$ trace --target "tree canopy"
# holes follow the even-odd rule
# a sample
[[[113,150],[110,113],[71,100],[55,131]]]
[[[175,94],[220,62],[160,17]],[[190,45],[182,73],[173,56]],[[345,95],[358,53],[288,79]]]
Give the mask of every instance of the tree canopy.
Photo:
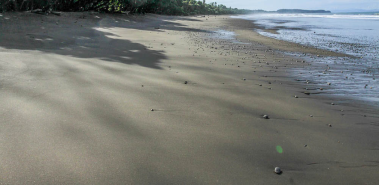
[[[207,4],[204,0],[200,1],[194,0],[0,0],[0,12],[9,11],[28,11],[36,9],[40,9],[46,11],[93,11],[115,13],[129,12],[134,13],[151,13],[171,15],[183,15],[212,14],[212,15],[219,14],[240,14],[249,13],[251,10],[238,9],[229,7],[229,8],[224,5],[214,2]]]

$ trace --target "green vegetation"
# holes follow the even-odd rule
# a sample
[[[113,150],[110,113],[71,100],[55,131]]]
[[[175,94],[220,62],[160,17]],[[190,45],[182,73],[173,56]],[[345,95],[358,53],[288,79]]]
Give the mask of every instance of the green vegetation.
[[[219,14],[239,14],[250,13],[250,10],[238,9],[224,6],[224,5],[213,2],[208,4],[204,1],[190,0],[0,0],[0,11],[28,11],[38,9],[40,9],[45,12],[58,11],[93,11],[115,13],[121,13],[125,12],[136,13],[151,13],[173,15],[183,15],[212,14],[212,15]]]

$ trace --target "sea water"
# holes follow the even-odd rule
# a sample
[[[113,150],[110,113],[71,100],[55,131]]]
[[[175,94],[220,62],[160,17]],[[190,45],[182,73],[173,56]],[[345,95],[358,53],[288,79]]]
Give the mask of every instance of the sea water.
[[[326,87],[329,93],[366,101],[371,104],[379,105],[379,16],[374,13],[350,13],[348,14],[254,14],[239,16],[237,18],[251,20],[262,28],[255,31],[265,36],[318,48],[333,51],[350,55],[355,57],[311,57],[307,55],[303,57],[310,61],[312,66],[294,69],[292,73],[297,76],[300,74],[303,79],[311,80],[314,87],[331,83],[332,85]],[[264,31],[268,29],[272,29],[277,30],[277,33]],[[301,54],[293,53],[293,55],[302,56]]]

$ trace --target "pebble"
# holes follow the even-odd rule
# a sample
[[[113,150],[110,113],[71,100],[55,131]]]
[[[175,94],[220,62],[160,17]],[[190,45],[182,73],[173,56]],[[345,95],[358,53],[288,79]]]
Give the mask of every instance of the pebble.
[[[275,167],[274,172],[277,174],[281,174],[282,172],[280,168],[279,167]]]
[[[332,125],[330,124],[327,125],[330,127],[332,127]]]
[[[264,120],[265,119],[269,119],[269,116],[267,115],[263,115]]]
[[[298,96],[296,95],[293,97],[298,98]]]
[[[151,111],[154,111],[154,109],[151,109]]]
[[[186,82],[185,80],[184,84],[188,84],[187,80]]]

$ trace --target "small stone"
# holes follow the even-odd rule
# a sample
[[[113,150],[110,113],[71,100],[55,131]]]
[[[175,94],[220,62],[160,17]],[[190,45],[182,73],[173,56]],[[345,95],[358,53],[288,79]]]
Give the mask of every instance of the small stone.
[[[307,147],[306,143],[304,146],[305,147]]]
[[[330,81],[329,83],[328,81],[327,85],[331,85]]]
[[[280,168],[279,167],[275,167],[274,172],[277,174],[281,174],[282,172]]]
[[[264,120],[265,119],[269,119],[269,116],[267,115],[263,115]]]
[[[298,96],[296,95],[293,97],[298,98]]]
[[[313,117],[313,115],[310,115],[310,117]]]
[[[151,109],[151,111],[154,111],[154,109]]]
[[[246,81],[246,78],[243,78],[244,81]]]
[[[331,105],[334,105],[334,103],[331,103]]]
[[[332,125],[330,124],[327,125],[330,127],[332,127]]]
[[[186,82],[185,80],[184,84],[188,84],[187,80]]]

